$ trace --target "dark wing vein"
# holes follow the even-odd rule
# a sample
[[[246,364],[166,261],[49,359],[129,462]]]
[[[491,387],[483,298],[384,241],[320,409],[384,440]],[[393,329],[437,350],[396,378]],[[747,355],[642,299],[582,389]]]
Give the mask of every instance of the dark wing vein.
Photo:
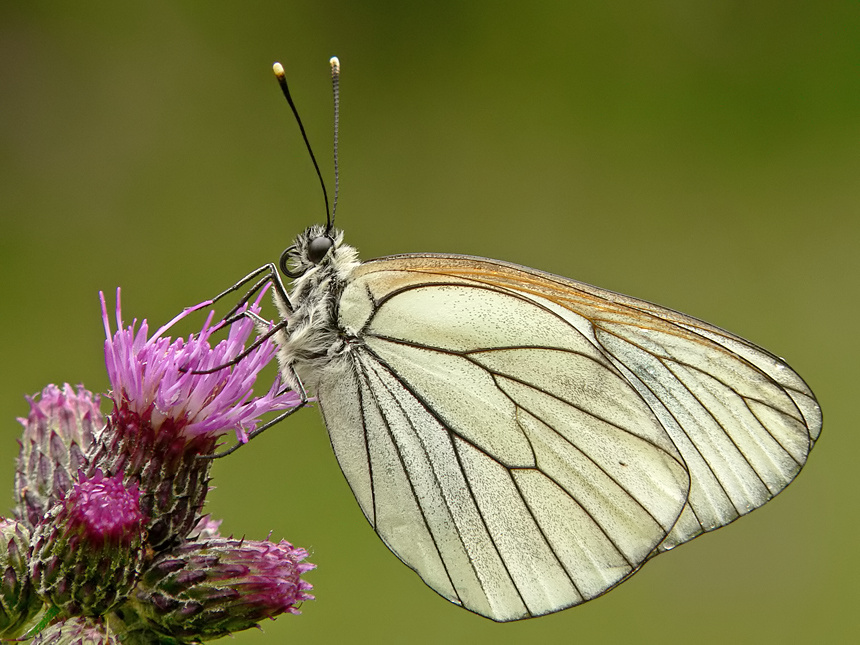
[[[464,358],[490,374],[495,379],[501,377],[530,388],[596,419],[647,444],[675,461],[686,472],[686,466],[662,447],[646,438],[631,433],[625,428],[595,413],[573,403],[535,384],[516,377],[493,370],[481,364],[471,356],[482,350],[470,350],[465,353],[377,334],[371,334],[375,338],[402,345]],[[519,403],[495,383],[500,392],[519,409],[542,421],[550,428],[567,444],[582,455],[621,490],[664,531],[664,536],[667,530],[648,508],[621,482],[580,447],[572,443],[536,412]],[[385,365],[387,371],[395,378],[410,392],[432,416],[452,434],[494,460],[500,462],[482,448],[459,433],[453,428],[448,420],[431,405],[381,357],[369,348],[365,348],[373,355],[375,360]],[[553,477],[541,470],[544,477],[551,481],[562,490],[588,515],[613,547],[633,570],[638,565],[630,560],[599,520],[581,504],[575,495]],[[608,367],[586,354],[563,348],[549,347],[521,346],[513,348],[508,347],[491,349],[486,351],[514,349],[540,349],[572,354],[591,360],[603,367]],[[501,464],[510,472],[512,467]],[[631,392],[639,396],[635,389],[631,387]],[[527,441],[531,442],[524,431]],[[533,456],[535,451],[532,445]]]
[[[742,449],[737,446],[731,435],[713,412],[708,407],[671,368],[671,364],[680,365],[692,371],[705,375],[736,395],[743,401],[746,408],[759,424],[761,428],[787,456],[799,466],[803,467],[780,440],[776,437],[768,426],[750,406],[749,402],[754,401],[780,415],[786,416],[803,425],[809,437],[809,429],[802,412],[793,399],[786,391],[787,387],[781,384],[757,366],[738,354],[706,337],[700,337],[704,343],[716,345],[721,351],[725,351],[731,357],[754,371],[763,379],[785,394],[785,401],[790,403],[798,414],[796,418],[767,401],[741,393],[737,387],[712,373],[697,366],[674,357],[666,358],[659,356],[631,338],[622,336],[606,328],[600,328],[603,332],[633,346],[650,355],[667,369],[701,406],[721,429],[726,436],[735,446],[756,474],[761,478],[760,474],[746,457]],[[661,397],[652,389],[655,396],[662,401]],[[709,389],[706,383],[700,382],[704,388]],[[680,428],[685,427],[679,422]],[[766,482],[761,482],[767,487]]]
[[[788,414],[775,406],[758,398],[742,394],[734,387],[725,381],[702,369],[690,364],[673,360],[672,363],[679,364],[689,369],[703,374],[719,383],[728,390],[734,393],[743,401],[746,408],[757,421],[762,429],[783,451],[793,461],[799,466],[804,465],[796,460],[791,453],[771,431],[767,424],[759,418],[759,416],[749,404],[750,401],[754,401],[778,414],[785,416],[806,426],[802,418],[797,418]],[[718,424],[722,425],[710,411],[704,403],[696,397]],[[672,371],[667,363],[658,358],[668,369]],[[724,432],[730,437],[729,433],[723,428]],[[682,385],[687,386],[679,378]],[[788,399],[794,403],[789,395]],[[695,397],[691,390],[687,389]]]
[[[485,371],[493,377],[500,376],[531,388],[564,403],[617,429],[630,434],[628,430],[594,412],[566,400],[533,383],[491,369],[473,358],[473,354],[522,349],[527,350],[536,350],[555,351],[581,357],[591,361],[602,367],[611,369],[613,373],[626,382],[624,375],[610,362],[602,363],[587,354],[566,348],[543,346],[509,346],[470,350],[462,352],[379,334],[369,334],[368,336],[391,343],[463,358]],[[636,435],[632,435],[653,447],[664,452],[664,448],[646,438]],[[376,360],[385,361],[369,348]],[[500,392],[507,398],[517,403],[499,387]],[[466,442],[474,444],[451,429],[455,434]],[[634,387],[630,389],[631,393],[640,396]],[[678,462],[680,466],[684,468],[684,463]],[[676,459],[672,455],[665,453],[670,457]],[[480,447],[474,446],[478,449],[483,451]],[[441,417],[436,418],[442,422]]]
[[[354,362],[361,366],[362,376],[368,391],[373,396],[373,402],[380,417],[385,425],[386,431],[397,454],[398,460],[405,474],[417,506],[421,512],[425,527],[433,540],[437,552],[445,570],[449,582],[462,605],[462,601],[457,593],[457,589],[451,577],[447,564],[442,556],[436,536],[429,523],[421,505],[419,496],[414,486],[412,479],[409,475],[409,470],[403,458],[401,449],[394,435],[391,430],[389,421],[384,412],[378,398],[374,395],[370,385],[367,367],[364,362],[359,359]],[[397,399],[385,383],[380,378],[380,382],[392,398],[397,404],[404,416],[409,421],[412,426],[411,421]],[[419,443],[421,444],[428,461],[432,464],[433,463],[423,443],[419,438]],[[372,488],[375,500],[375,492],[376,486],[374,484]],[[366,422],[364,414],[362,411],[362,421]],[[438,486],[438,477],[433,477],[436,481]]]
[[[437,421],[447,431],[450,442],[454,433],[444,419],[439,415],[435,409],[431,406],[404,380],[380,357],[368,347],[362,349],[373,357],[372,366],[383,369],[421,405],[423,409]],[[419,433],[415,431],[413,422],[399,400],[387,386],[381,378],[380,380],[386,390],[395,402],[405,418],[408,422],[417,441],[421,445],[428,462],[433,470],[434,478],[439,496],[443,501],[447,510],[452,518],[456,516],[456,511],[449,504],[448,498],[442,490],[439,476],[435,469],[436,465]],[[458,460],[458,464],[466,482],[471,500],[480,517],[485,529],[502,564],[519,595],[520,591],[496,542],[495,536],[489,526],[471,487],[471,483],[466,475],[457,449],[452,442],[451,447]],[[377,402],[377,407],[385,423],[390,438],[397,451],[399,460],[406,474],[412,488],[413,495],[416,499],[420,500],[414,488],[412,479],[409,475],[409,469],[402,457],[398,443],[390,429],[389,421]],[[456,586],[451,579],[450,573],[435,536],[424,514],[420,501],[418,501],[418,508],[420,509],[429,533],[433,537],[436,548],[455,593],[457,593]],[[457,435],[461,440],[465,441],[480,451],[478,447]],[[520,598],[524,607],[528,606],[520,593]],[[480,583],[482,578],[477,576]]]

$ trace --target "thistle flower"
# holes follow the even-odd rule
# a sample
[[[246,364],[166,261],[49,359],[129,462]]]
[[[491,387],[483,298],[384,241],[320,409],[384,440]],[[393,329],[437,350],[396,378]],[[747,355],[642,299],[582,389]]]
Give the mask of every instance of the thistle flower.
[[[166,335],[171,326],[208,302],[187,310],[149,337],[147,321],[124,328],[117,291],[116,332],[112,333],[103,296],[102,309],[106,333],[105,354],[111,385],[112,412],[104,419],[98,409],[99,399],[82,388],[48,386],[31,400],[15,476],[18,521],[0,521],[0,564],[6,567],[0,586],[0,637],[19,637],[39,619],[33,642],[42,645],[86,645],[98,643],[137,645],[195,643],[251,627],[263,619],[297,611],[297,604],[312,597],[301,575],[314,566],[303,561],[308,553],[287,543],[243,541],[219,536],[220,521],[199,514],[208,491],[210,459],[220,438],[231,431],[241,443],[261,424],[265,413],[290,411],[302,402],[295,392],[282,392],[279,378],[261,397],[252,391],[260,370],[274,358],[276,349],[271,339],[246,348],[257,324],[260,298],[246,307],[254,318],[240,318],[226,330],[226,339],[212,347],[210,338],[223,324],[212,325],[211,314],[198,334],[174,341]]]
[[[30,546],[28,529],[23,523],[8,519],[0,518],[0,571],[2,575],[0,582],[0,635],[4,640],[16,638],[26,632],[31,625],[31,621],[43,606],[42,601],[36,595],[30,578],[27,558]]]
[[[139,492],[136,485],[124,486],[121,474],[115,477],[106,477],[99,471],[91,478],[82,475],[65,497],[52,508],[34,531],[30,573],[37,591],[45,601],[57,607],[64,616],[99,616],[126,597],[138,579],[145,557],[145,517],[139,509]]]
[[[77,473],[86,463],[85,454],[92,444],[94,433],[105,424],[99,408],[100,398],[79,386],[76,393],[68,383],[61,389],[51,384],[43,389],[40,396],[26,397],[31,407],[27,419],[19,419],[25,429],[21,439],[15,479],[16,516],[32,530],[48,510],[66,493]]]
[[[301,578],[302,574],[314,568],[312,564],[304,562],[307,552],[286,542],[250,541],[227,538],[216,538],[208,541],[187,543],[159,556],[145,572],[128,602],[119,612],[129,624],[146,625],[148,629],[184,641],[208,640],[252,627],[265,618],[274,618],[283,613],[300,613],[297,607],[302,601],[314,598],[309,592],[312,586]]]
[[[158,551],[185,538],[196,523],[207,492],[211,460],[197,458],[213,454],[219,437],[234,431],[239,442],[247,441],[247,434],[258,426],[262,414],[294,408],[301,399],[294,391],[282,392],[279,377],[265,395],[254,397],[253,387],[259,372],[275,355],[276,348],[272,340],[266,340],[235,364],[230,363],[243,352],[256,324],[250,318],[242,319],[230,326],[227,339],[212,347],[208,340],[219,328],[213,327],[211,312],[200,332],[187,338],[173,341],[165,335],[172,325],[210,302],[188,309],[148,338],[148,325],[144,319],[137,332],[134,324],[123,328],[118,289],[116,313],[117,332],[112,335],[103,294],[101,300],[106,335],[105,354],[112,391],[109,395],[115,405],[90,457],[90,473],[96,467],[110,473],[123,472],[127,481],[140,482],[141,508],[151,518],[148,527],[150,545]],[[260,312],[259,299],[249,307],[253,314]],[[199,371],[221,367],[212,373],[201,375]]]

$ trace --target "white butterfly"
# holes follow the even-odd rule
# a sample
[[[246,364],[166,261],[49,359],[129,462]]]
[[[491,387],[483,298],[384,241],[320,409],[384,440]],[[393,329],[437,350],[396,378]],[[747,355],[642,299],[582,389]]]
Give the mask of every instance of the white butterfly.
[[[630,576],[650,557],[728,523],[769,501],[795,478],[821,430],[822,414],[811,390],[781,359],[733,334],[674,311],[568,279],[513,264],[469,256],[408,254],[361,262],[339,231],[316,225],[300,235],[280,264],[295,277],[287,301],[275,294],[287,326],[275,335],[285,379],[302,384],[317,396],[336,457],[368,521],[391,550],[443,597],[494,620],[507,621],[553,612],[597,597]]]
[[[797,476],[821,430],[822,415],[811,389],[781,359],[739,337],[681,313],[555,275],[509,263],[461,255],[405,254],[361,262],[338,230],[328,225],[309,227],[281,257],[281,270],[293,280],[287,293],[272,264],[247,277],[269,273],[258,285],[271,280],[283,320],[274,336],[284,380],[317,397],[337,460],[366,518],[388,547],[435,591],[452,602],[499,622],[556,612],[601,595],[633,574],[651,557],[728,523],[771,500]]]

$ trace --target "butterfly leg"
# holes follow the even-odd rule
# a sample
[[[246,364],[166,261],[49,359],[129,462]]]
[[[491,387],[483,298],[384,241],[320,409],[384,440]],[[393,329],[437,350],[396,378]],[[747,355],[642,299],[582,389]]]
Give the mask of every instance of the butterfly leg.
[[[282,320],[266,331],[266,333],[256,338],[254,342],[232,359],[212,368],[201,370],[189,370],[194,374],[208,374],[213,373],[230,366],[237,364],[258,348],[266,341],[287,326],[288,321]],[[233,322],[243,317],[247,317],[263,325],[269,325],[272,323],[251,312],[243,312],[234,318]]]
[[[288,384],[279,394],[293,389],[299,394],[300,400],[298,404],[257,428],[249,433],[245,442],[238,442],[226,450],[212,455],[201,455],[196,458],[203,459],[216,459],[228,456],[257,436],[266,430],[279,423],[294,413],[308,404],[309,400],[305,389],[299,377],[291,366],[287,368],[289,372],[288,379],[295,383],[295,386]]]
[[[251,281],[262,275],[263,277],[254,284],[236,304],[224,318],[225,322],[236,314],[241,307],[248,302],[262,288],[267,284],[271,284],[276,293],[276,297],[285,304],[289,312],[293,309],[281,277],[273,263],[269,263],[251,272],[233,285],[219,294],[211,300],[213,304],[228,295],[238,290]]]
[[[263,327],[269,327],[271,323],[255,313],[247,310],[240,311],[241,307],[247,304],[254,295],[267,284],[272,284],[277,299],[283,303],[288,311],[292,312],[292,306],[287,295],[286,290],[274,264],[269,263],[250,273],[232,286],[216,296],[210,303],[213,304],[222,298],[237,290],[250,281],[262,275],[262,279],[257,281],[215,327],[217,329],[223,326],[232,324],[244,317],[249,318]],[[192,370],[193,374],[202,374],[213,373],[228,366],[237,364],[267,340],[287,326],[287,320],[285,319],[274,325],[242,352],[231,360],[219,366],[205,370]]]

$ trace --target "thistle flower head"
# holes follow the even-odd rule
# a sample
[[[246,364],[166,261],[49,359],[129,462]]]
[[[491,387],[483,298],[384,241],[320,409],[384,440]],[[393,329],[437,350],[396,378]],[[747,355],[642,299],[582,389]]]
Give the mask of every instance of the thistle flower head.
[[[79,386],[76,393],[68,383],[62,389],[50,384],[42,390],[41,396],[27,397],[30,407],[28,418],[19,420],[24,427],[16,469],[15,484],[16,516],[31,529],[40,521],[46,511],[66,493],[77,473],[86,463],[85,455],[92,444],[94,433],[102,428],[104,420],[99,409],[100,398]]]
[[[307,553],[283,541],[279,543],[236,540],[219,536],[219,522],[201,514],[209,483],[210,457],[219,438],[231,432],[243,443],[266,413],[291,410],[302,402],[297,394],[282,390],[279,379],[259,397],[252,391],[259,371],[276,355],[271,339],[247,345],[257,324],[265,326],[258,314],[260,298],[247,306],[249,317],[231,320],[226,339],[212,346],[211,337],[223,324],[212,325],[211,314],[197,335],[173,341],[166,334],[173,324],[210,301],[185,311],[150,337],[146,322],[123,327],[117,291],[116,334],[111,331],[104,299],[102,309],[106,332],[105,355],[112,388],[113,412],[102,418],[97,399],[84,389],[48,387],[30,402],[16,478],[17,521],[0,519],[0,564],[5,572],[0,585],[0,636],[15,638],[25,634],[41,645],[137,644],[201,642],[256,625],[260,620],[298,611],[297,605],[312,597],[302,574],[314,566],[303,561]]]
[[[174,427],[173,431],[189,438],[201,435],[219,436],[233,430],[239,441],[247,441],[247,431],[252,431],[266,412],[289,409],[299,404],[299,396],[293,392],[280,393],[281,383],[278,377],[265,395],[255,398],[253,389],[258,373],[275,355],[276,347],[271,340],[267,340],[236,364],[225,367],[244,350],[255,325],[249,317],[230,325],[228,338],[211,347],[209,339],[220,327],[212,325],[211,311],[202,329],[186,341],[181,338],[174,341],[164,335],[172,326],[193,312],[208,305],[208,301],[184,311],[148,339],[148,326],[145,319],[135,333],[135,322],[123,329],[119,293],[117,289],[116,323],[119,331],[112,335],[103,294],[101,300],[106,335],[105,357],[112,388],[111,397],[116,405],[147,419],[156,430],[169,418]],[[251,314],[260,312],[259,299],[250,306]],[[207,374],[198,372],[219,367],[223,368]]]
[[[101,615],[127,595],[136,582],[145,558],[145,518],[139,507],[139,492],[136,485],[125,486],[122,475],[107,478],[98,470],[94,477],[81,476],[65,498],[56,504],[35,529],[30,572],[38,593],[48,602],[58,607],[64,615]]]
[[[123,612],[134,611],[151,629],[176,638],[194,640],[207,640],[252,627],[265,618],[274,618],[283,613],[299,613],[297,605],[314,597],[308,592],[312,586],[300,577],[315,566],[304,561],[308,553],[286,542],[250,541],[227,538],[215,538],[207,541],[187,543],[157,558],[144,574]]]
[[[131,484],[128,488],[124,485],[121,476],[105,477],[99,470],[94,477],[89,479],[82,475],[65,501],[64,505],[67,510],[70,529],[79,531],[79,538],[97,546],[110,545],[128,547],[137,536],[138,528],[145,519],[139,508],[139,492],[137,484]]]
[[[146,320],[137,332],[135,323],[123,328],[118,289],[116,313],[117,332],[112,334],[103,295],[102,308],[106,333],[105,356],[112,387],[111,397],[115,407],[90,456],[90,469],[99,468],[108,473],[124,472],[127,481],[139,481],[142,494],[141,507],[151,520],[148,526],[150,545],[158,551],[185,538],[198,520],[208,489],[210,460],[197,458],[212,454],[219,437],[233,430],[241,442],[247,440],[247,432],[257,428],[262,414],[294,408],[301,402],[295,392],[282,391],[279,377],[263,396],[255,396],[253,388],[260,370],[275,356],[276,347],[269,338],[243,355],[256,323],[249,318],[242,318],[231,325],[226,339],[211,347],[209,340],[219,326],[213,326],[211,313],[199,334],[175,341],[165,335],[172,326],[192,312],[210,305],[208,301],[186,310],[149,337]],[[260,296],[250,307],[250,312],[255,315],[260,311]],[[198,373],[213,368],[213,373]]]

